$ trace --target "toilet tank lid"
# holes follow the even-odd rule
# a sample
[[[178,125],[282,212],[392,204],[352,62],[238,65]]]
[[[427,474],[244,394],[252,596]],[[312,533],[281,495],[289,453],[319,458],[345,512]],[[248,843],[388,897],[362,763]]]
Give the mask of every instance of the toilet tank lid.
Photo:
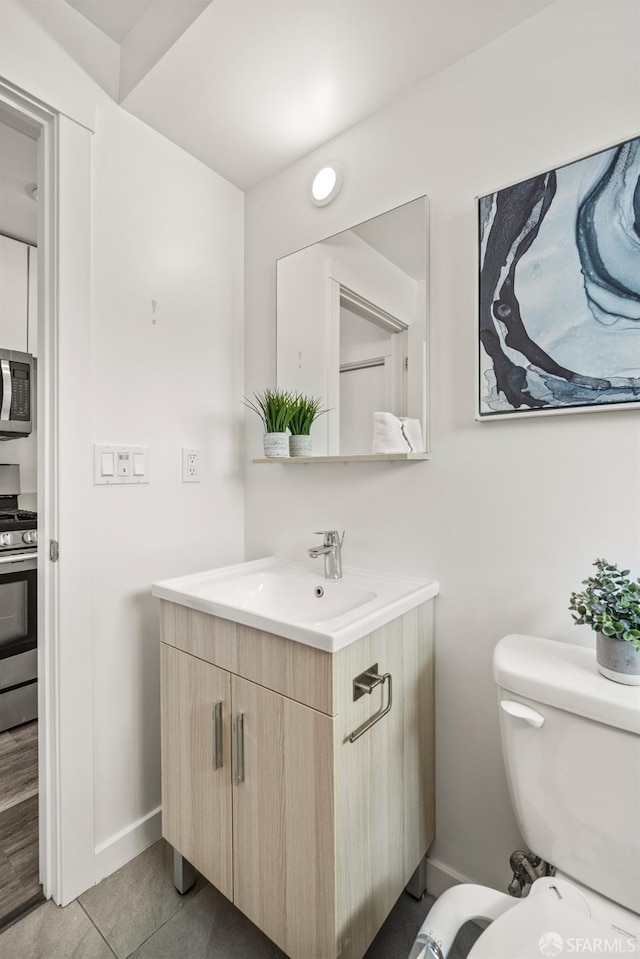
[[[595,721],[629,731],[640,735],[640,687],[620,684],[603,677],[597,670],[594,650],[533,636],[514,634],[504,637],[497,643],[493,657],[494,677],[498,686],[512,693],[577,714]]]

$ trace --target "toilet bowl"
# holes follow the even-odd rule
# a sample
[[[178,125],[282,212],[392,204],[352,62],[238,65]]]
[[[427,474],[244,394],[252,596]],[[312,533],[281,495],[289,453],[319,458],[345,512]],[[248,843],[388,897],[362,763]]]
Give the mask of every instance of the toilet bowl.
[[[430,911],[413,946],[409,959],[446,959],[460,927],[470,919],[491,922],[468,954],[468,959],[543,959],[547,956],[598,954],[620,959],[629,959],[640,954],[640,924],[637,916],[612,904],[600,903],[598,919],[592,915],[592,903],[583,895],[575,884],[565,879],[544,877],[534,882],[528,898],[516,899],[486,887],[465,884],[451,888],[440,897]]]
[[[593,651],[535,637],[514,635],[503,638],[495,647],[494,676],[498,687],[502,747],[512,803],[523,836],[532,851],[556,868],[555,876],[537,879],[524,900],[485,887],[463,883],[446,891],[432,907],[410,952],[410,959],[446,959],[459,928],[471,918],[490,923],[471,949],[468,959],[537,959],[602,955],[619,959],[640,958],[640,689],[614,683],[597,673]]]

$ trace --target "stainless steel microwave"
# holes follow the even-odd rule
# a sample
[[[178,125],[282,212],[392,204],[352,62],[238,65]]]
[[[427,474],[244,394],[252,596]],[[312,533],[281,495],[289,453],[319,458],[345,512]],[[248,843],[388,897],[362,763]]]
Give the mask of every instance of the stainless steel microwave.
[[[7,440],[29,435],[32,431],[32,402],[33,358],[30,354],[17,351],[0,349],[0,440]]]

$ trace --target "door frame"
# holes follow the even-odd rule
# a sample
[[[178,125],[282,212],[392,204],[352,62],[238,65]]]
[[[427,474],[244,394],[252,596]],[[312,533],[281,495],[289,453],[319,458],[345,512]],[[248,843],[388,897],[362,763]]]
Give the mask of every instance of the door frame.
[[[93,695],[91,617],[91,572],[83,536],[90,513],[90,447],[91,437],[90,350],[91,130],[0,79],[0,117],[36,139],[38,150],[38,324],[37,475],[39,526],[38,561],[38,654],[40,879],[45,896],[64,906],[95,882],[93,742]],[[50,542],[59,543],[60,561],[50,561]]]
[[[384,359],[386,388],[391,397],[392,406],[398,410],[397,415],[406,415],[407,399],[407,386],[405,361],[408,344],[408,324],[333,277],[329,277],[327,283],[327,361],[326,380],[327,408],[338,411],[337,417],[327,417],[327,454],[340,456],[340,374],[345,371],[341,368],[340,353],[340,313],[342,306],[391,335],[392,355]]]

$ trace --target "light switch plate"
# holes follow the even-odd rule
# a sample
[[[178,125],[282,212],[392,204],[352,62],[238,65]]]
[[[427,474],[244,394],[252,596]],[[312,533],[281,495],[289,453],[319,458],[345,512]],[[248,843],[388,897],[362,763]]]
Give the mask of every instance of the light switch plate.
[[[118,485],[145,484],[149,483],[149,448],[145,446],[131,446],[123,444],[93,444],[94,485]]]

